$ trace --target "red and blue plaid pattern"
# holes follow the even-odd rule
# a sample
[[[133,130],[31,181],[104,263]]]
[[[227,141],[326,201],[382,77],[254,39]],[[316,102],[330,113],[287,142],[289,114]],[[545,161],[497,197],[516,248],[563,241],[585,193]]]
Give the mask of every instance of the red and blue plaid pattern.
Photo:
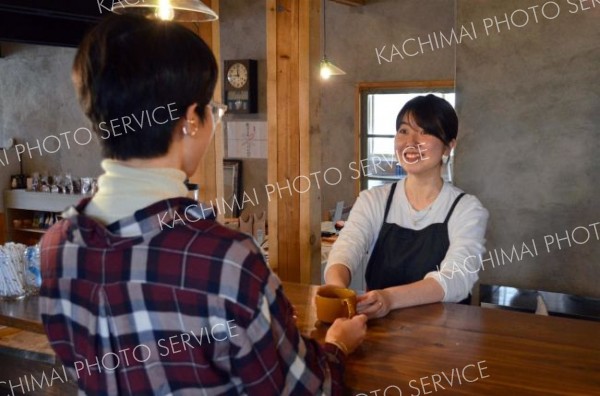
[[[52,347],[78,383],[81,392],[96,395],[241,395],[309,395],[342,393],[343,358],[339,349],[329,343],[322,347],[317,342],[300,335],[293,319],[293,308],[285,296],[279,279],[267,266],[257,246],[251,238],[222,226],[199,210],[183,212],[195,202],[183,197],[158,202],[106,227],[83,214],[89,199],[66,211],[63,219],[47,232],[41,242],[41,260],[43,279],[41,294],[42,319]],[[133,229],[140,231],[137,236],[125,237],[121,231]],[[174,221],[177,217],[190,219],[190,212],[196,216],[186,223]]]

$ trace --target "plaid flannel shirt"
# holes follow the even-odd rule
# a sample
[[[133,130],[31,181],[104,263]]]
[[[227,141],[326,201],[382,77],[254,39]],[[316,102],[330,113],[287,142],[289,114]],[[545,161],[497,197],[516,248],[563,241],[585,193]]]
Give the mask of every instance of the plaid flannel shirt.
[[[330,343],[322,347],[315,341],[300,335],[293,318],[293,308],[285,296],[279,279],[269,268],[252,238],[222,226],[195,206],[192,200],[177,198],[158,202],[136,212],[133,216],[105,226],[82,214],[89,199],[64,212],[64,218],[47,232],[41,243],[41,260],[43,279],[40,298],[43,322],[52,347],[78,383],[81,392],[97,395],[197,395],[299,395],[338,394],[342,393],[343,353]],[[138,230],[138,237],[125,237],[119,234],[124,230]]]

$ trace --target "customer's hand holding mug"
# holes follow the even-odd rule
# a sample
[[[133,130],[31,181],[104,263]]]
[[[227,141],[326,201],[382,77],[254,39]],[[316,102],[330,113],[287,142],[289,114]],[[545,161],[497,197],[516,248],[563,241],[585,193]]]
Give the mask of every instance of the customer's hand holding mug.
[[[356,293],[350,289],[328,285],[323,285],[317,291],[315,302],[318,319],[323,323],[333,323],[326,333],[325,342],[332,343],[342,350],[346,355],[353,352],[364,339],[366,332],[366,325],[367,317],[364,315],[356,315]]]
[[[325,338],[325,342],[334,344],[343,351],[346,355],[351,353],[363,342],[367,329],[367,316],[360,314],[349,319],[347,318],[340,318],[336,319],[328,330]]]

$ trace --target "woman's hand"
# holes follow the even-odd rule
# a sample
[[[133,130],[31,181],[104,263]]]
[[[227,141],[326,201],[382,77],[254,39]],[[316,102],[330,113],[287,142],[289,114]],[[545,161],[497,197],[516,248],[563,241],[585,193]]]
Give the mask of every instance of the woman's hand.
[[[365,314],[370,319],[385,317],[391,311],[391,297],[385,289],[382,290],[373,290],[361,295],[357,296],[357,310],[359,314]]]

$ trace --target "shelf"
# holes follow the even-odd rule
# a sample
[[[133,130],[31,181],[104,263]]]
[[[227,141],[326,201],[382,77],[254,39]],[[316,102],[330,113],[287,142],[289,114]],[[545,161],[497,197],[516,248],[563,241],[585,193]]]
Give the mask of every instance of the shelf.
[[[481,307],[498,308],[526,312],[535,312],[538,304],[537,297],[541,296],[546,306],[550,316],[558,316],[597,321],[600,321],[600,299],[590,297],[571,295],[560,293],[517,288],[499,285],[480,284],[480,303]]]
[[[17,228],[13,229],[16,231],[27,232],[37,233],[44,234],[47,230],[48,229],[32,228]]]
[[[61,212],[70,206],[75,205],[82,199],[86,197],[91,197],[90,195],[70,194],[48,193],[23,190],[7,190],[4,194],[4,204],[6,209],[16,209],[40,211],[51,212]]]
[[[57,215],[80,202],[84,198],[91,197],[91,195],[50,193],[29,191],[23,189],[19,190],[8,190],[4,191],[5,220],[6,240],[12,242],[22,243],[26,245],[32,245],[38,242],[41,237],[47,230],[47,228],[35,228],[30,224],[38,224],[33,221],[35,215],[41,212],[45,214],[53,213]],[[33,220],[32,223],[25,224],[20,221]],[[15,221],[19,221],[18,227],[15,227]],[[57,220],[60,216],[56,216]]]

